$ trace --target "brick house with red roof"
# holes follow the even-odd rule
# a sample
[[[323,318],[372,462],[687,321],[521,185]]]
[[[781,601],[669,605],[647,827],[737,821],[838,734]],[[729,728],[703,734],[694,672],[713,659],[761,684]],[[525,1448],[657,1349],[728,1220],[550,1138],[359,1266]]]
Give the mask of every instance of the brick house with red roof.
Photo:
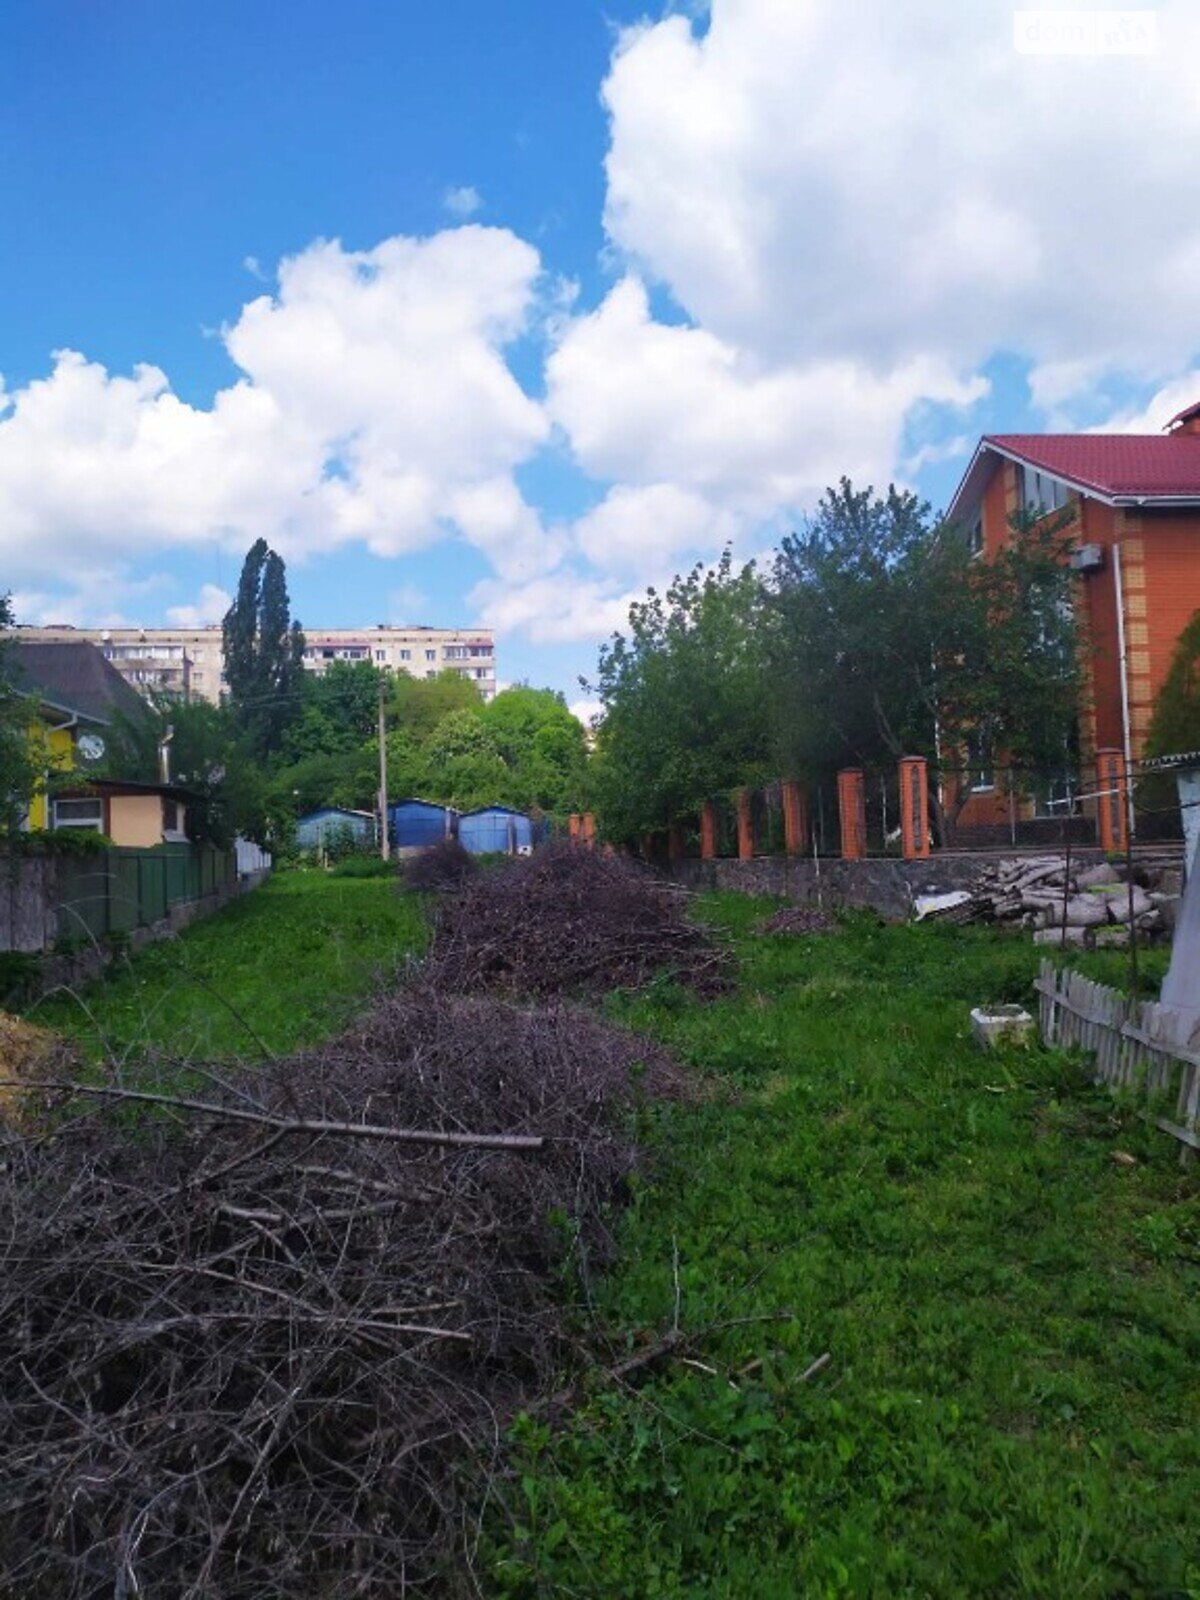
[[[1161,435],[1084,434],[984,435],[949,507],[948,519],[964,529],[982,560],[995,553],[1009,537],[1014,513],[1074,511],[1070,532],[1077,575],[1076,603],[1090,646],[1079,748],[1086,768],[1097,749],[1122,749],[1136,762],[1143,751],[1155,700],[1169,669],[1178,636],[1200,606],[1200,402],[1179,413]],[[1010,800],[998,790],[973,796],[962,817],[964,824],[1007,821]]]

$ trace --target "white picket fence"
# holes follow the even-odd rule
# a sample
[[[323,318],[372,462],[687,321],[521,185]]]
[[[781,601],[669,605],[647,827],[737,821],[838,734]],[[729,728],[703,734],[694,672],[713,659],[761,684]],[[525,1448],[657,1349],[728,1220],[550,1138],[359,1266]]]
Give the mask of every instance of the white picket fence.
[[[1200,1146],[1200,1056],[1177,1041],[1178,1018],[1175,1012],[1156,1003],[1130,1000],[1115,990],[1046,960],[1034,985],[1039,994],[1039,1017],[1042,1040],[1049,1045],[1078,1048],[1096,1054],[1096,1080],[1117,1088],[1142,1087],[1153,1109],[1174,1103],[1174,1116],[1156,1115],[1157,1126],[1182,1143],[1181,1160],[1191,1162]]]

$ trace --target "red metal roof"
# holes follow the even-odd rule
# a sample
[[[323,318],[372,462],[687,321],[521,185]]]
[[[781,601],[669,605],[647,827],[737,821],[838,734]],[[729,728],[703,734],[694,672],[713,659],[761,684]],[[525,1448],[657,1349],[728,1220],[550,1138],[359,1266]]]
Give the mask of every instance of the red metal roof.
[[[983,436],[981,450],[990,447],[1105,498],[1200,499],[1200,434],[1177,433],[1162,435],[1080,434],[1015,434]]]

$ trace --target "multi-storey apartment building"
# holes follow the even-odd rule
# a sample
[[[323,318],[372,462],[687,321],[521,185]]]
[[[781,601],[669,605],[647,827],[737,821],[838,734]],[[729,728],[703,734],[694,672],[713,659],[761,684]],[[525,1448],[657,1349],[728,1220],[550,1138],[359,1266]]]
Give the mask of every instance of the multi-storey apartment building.
[[[144,695],[159,692],[185,699],[203,699],[220,704],[224,683],[222,636],[220,626],[176,629],[140,628],[79,629],[64,625],[20,628],[20,637],[37,642],[87,641],[96,645],[126,680]]]
[[[33,641],[87,640],[97,645],[120,674],[144,695],[156,692],[219,703],[226,688],[223,667],[222,633],[219,624],[201,628],[137,628],[81,629],[65,626],[21,628],[20,637]],[[415,677],[434,677],[447,669],[473,681],[486,701],[496,694],[494,634],[488,629],[457,630],[381,625],[365,629],[306,629],[305,668],[320,675],[335,661],[368,661],[385,671],[404,671]]]
[[[370,661],[383,670],[406,672],[413,677],[433,677],[448,669],[474,682],[485,700],[490,700],[496,692],[494,635],[489,629],[449,630],[426,627],[393,627],[381,624],[368,629],[306,629],[305,667],[318,673],[326,670],[335,661]]]

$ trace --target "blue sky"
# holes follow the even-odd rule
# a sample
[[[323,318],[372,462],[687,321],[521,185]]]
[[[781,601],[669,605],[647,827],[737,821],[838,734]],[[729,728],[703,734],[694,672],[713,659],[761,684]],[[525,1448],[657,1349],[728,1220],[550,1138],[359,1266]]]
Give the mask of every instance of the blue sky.
[[[1011,8],[865,0],[850,16],[832,0],[720,0],[679,9],[576,0],[262,4],[8,0],[0,21],[0,577],[25,620],[144,621],[217,615],[249,542],[262,532],[288,556],[295,612],[314,626],[390,620],[498,626],[500,675],[576,689],[629,597],[730,540],[746,556],[766,551],[840,472],[881,483],[895,475],[944,504],[980,431],[1157,424],[1199,391],[1197,352],[1197,18],[1183,0],[1155,12],[1160,48],[1147,56],[1036,57],[1015,47]]]

